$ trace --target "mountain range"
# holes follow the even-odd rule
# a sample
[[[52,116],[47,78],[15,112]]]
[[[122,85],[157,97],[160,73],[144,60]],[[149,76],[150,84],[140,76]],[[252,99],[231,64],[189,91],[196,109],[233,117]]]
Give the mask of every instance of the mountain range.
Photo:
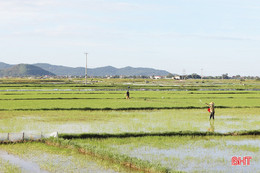
[[[54,65],[49,64],[45,63],[27,64],[23,64],[13,65],[0,62],[0,76],[15,76],[13,77],[22,76],[42,76],[46,75],[53,76],[84,76],[85,74],[85,68],[83,67],[76,67],[76,68],[64,66]],[[117,68],[110,66],[106,66],[104,67],[92,68],[88,68],[87,72],[88,76],[99,76],[99,77],[120,75],[127,76],[153,76],[151,75],[165,76],[169,74],[169,72],[164,70],[159,70],[151,68],[137,68],[131,67]]]

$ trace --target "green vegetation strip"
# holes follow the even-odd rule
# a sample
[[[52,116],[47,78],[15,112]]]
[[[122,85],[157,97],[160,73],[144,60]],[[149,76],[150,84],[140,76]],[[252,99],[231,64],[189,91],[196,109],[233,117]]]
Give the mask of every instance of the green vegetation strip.
[[[107,107],[103,108],[92,108],[88,107],[82,108],[49,108],[31,109],[25,109],[27,108],[21,109],[0,109],[0,111],[53,111],[57,110],[62,111],[71,111],[75,110],[84,111],[129,111],[134,110],[132,111],[145,110],[160,110],[183,109],[204,109],[208,107],[202,107],[189,106],[185,107],[131,107],[115,108],[111,108]],[[232,106],[234,107],[226,106],[215,106],[215,108],[220,108],[224,109],[229,108],[260,108],[260,106]]]
[[[186,131],[172,132],[152,133],[130,133],[110,134],[105,133],[101,134],[96,134],[94,133],[90,134],[86,133],[80,134],[62,134],[58,135],[62,138],[67,139],[74,139],[81,138],[79,139],[94,138],[122,138],[137,137],[156,136],[232,136],[237,135],[235,136],[250,135],[260,135],[260,128],[259,130],[243,131],[238,131],[225,133],[207,132],[202,132]]]
[[[103,160],[108,160],[115,164],[119,164],[123,166],[127,167],[136,171],[147,172],[157,172],[162,173],[175,172],[171,170],[162,166],[161,165],[161,164],[150,163],[149,161],[145,161],[134,157],[130,157],[126,155],[114,153],[104,148],[86,144],[79,144],[76,142],[67,139],[59,138],[60,139],[54,138],[49,138],[44,141],[46,144],[61,147],[76,149],[81,153],[93,156],[99,158]]]

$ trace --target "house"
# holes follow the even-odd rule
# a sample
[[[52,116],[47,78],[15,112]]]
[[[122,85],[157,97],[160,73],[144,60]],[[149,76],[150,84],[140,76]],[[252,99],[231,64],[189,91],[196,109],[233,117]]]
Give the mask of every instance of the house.
[[[162,79],[162,76],[154,76],[154,79]]]
[[[178,80],[182,79],[181,78],[181,76],[177,75],[173,77],[173,79]]]

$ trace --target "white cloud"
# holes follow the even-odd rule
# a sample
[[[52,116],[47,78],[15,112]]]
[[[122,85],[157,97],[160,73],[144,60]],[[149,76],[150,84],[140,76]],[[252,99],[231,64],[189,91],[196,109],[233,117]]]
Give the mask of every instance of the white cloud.
[[[50,0],[43,1],[21,0],[7,0],[9,1],[0,0],[0,20],[2,24],[15,24],[19,25],[23,24],[23,21],[25,25],[27,21],[39,20],[40,22],[42,14],[44,17],[44,9],[50,5],[53,5]]]
[[[6,28],[6,30],[24,27],[25,28],[27,27],[36,28],[36,30],[44,30],[44,26],[50,29],[59,25],[59,27],[63,27],[69,24],[72,25],[81,25],[74,22],[77,21],[83,25],[86,25],[86,22],[93,27],[99,22],[100,23],[107,22],[105,23],[118,21],[120,17],[119,15],[103,15],[104,12],[108,13],[112,13],[125,11],[130,10],[137,8],[137,5],[129,3],[117,1],[113,1],[97,0],[94,1],[90,0],[79,0],[75,1],[61,0],[10,0],[6,1],[4,0],[0,0],[0,25],[2,28]],[[19,31],[20,33],[23,31]]]
[[[225,57],[223,58],[236,57],[257,57],[259,54],[259,46],[260,36],[257,29],[259,26],[259,12],[253,9],[249,11],[241,8],[241,1],[237,4],[235,0],[231,3],[224,0],[220,2],[214,0],[210,2],[206,1],[187,1],[179,0],[175,1],[167,0],[163,1],[135,0],[18,0],[0,0],[0,37],[2,41],[0,44],[1,51],[1,56],[8,58],[23,56],[38,57],[39,51],[42,57],[50,57],[50,61],[64,62],[60,57],[65,57],[72,51],[74,55],[88,47],[90,54],[97,59],[91,62],[97,66],[106,65],[111,65],[124,66],[125,58],[133,60],[129,63],[151,66],[157,65],[161,66],[164,64],[170,68],[172,60],[175,58],[178,63],[184,65],[187,59],[206,58],[214,56],[214,58]],[[204,7],[213,7],[213,4],[220,4],[213,10]],[[157,63],[158,57],[164,60],[160,64]],[[197,66],[191,63],[190,68]],[[250,3],[246,2],[254,8],[254,4]],[[14,48],[19,50],[13,52]],[[244,50],[249,52],[238,52]],[[189,69],[185,66],[181,68]],[[222,10],[223,14],[218,12]],[[110,57],[108,61],[106,57]]]
[[[254,38],[246,36],[236,35],[226,35],[208,34],[195,34],[197,33],[191,34],[175,33],[171,32],[173,33],[151,33],[151,35],[152,35],[164,38],[181,38],[194,39],[198,39],[215,40],[219,40],[236,41],[260,41],[260,38],[258,37],[254,37]]]

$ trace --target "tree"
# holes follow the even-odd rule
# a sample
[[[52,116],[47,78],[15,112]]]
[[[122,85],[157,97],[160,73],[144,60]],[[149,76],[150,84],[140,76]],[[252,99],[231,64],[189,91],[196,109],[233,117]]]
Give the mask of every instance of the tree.
[[[227,72],[226,74],[222,74],[222,79],[229,79],[228,74]]]
[[[170,73],[165,77],[170,78],[174,77],[174,75]]]
[[[195,73],[192,74],[187,76],[188,79],[192,78],[193,79],[201,79],[201,76]]]

